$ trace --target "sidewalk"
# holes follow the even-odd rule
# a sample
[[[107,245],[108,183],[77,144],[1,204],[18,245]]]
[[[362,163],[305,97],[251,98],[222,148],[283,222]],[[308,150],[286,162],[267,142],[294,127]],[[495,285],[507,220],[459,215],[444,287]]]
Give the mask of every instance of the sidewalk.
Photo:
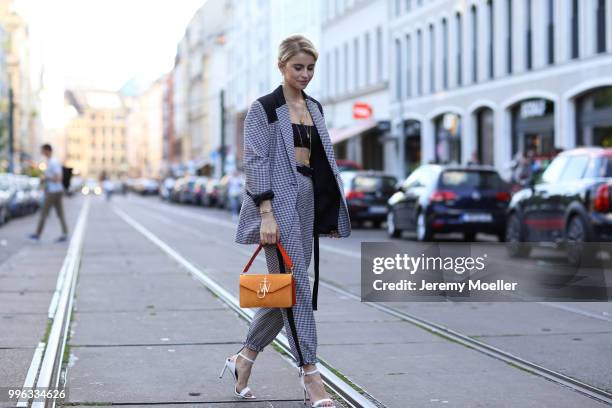
[[[12,220],[0,228],[0,388],[21,388],[31,362],[34,350],[43,338],[47,329],[49,305],[56,286],[57,276],[63,262],[68,244],[52,242],[61,232],[58,220],[54,212],[48,218],[40,243],[31,243],[25,240],[25,236],[35,231],[40,212],[32,215]],[[76,197],[64,201],[68,227],[71,232],[83,201]],[[0,400],[0,407],[8,402]]]

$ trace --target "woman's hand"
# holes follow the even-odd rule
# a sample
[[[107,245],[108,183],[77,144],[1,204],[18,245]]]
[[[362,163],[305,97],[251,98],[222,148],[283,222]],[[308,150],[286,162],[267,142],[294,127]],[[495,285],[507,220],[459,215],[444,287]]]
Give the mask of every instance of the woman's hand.
[[[261,215],[262,219],[260,229],[260,243],[264,245],[271,244],[275,244],[280,238],[280,231],[272,212],[268,212]]]

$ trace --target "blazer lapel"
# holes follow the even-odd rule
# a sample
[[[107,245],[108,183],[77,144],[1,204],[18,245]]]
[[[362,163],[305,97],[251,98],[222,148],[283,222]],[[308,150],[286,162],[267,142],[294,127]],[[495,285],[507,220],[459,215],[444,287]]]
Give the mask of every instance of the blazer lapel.
[[[297,167],[296,162],[293,135],[293,130],[291,125],[290,116],[287,103],[276,109],[277,115],[279,120],[279,124],[281,131],[282,137],[285,147],[292,168],[292,172],[294,175],[296,183],[297,181]]]
[[[276,102],[276,112],[278,120],[278,125],[281,131],[282,139],[291,166],[295,181],[297,184],[297,171],[294,148],[293,133],[288,106],[285,99],[282,88],[280,84],[273,92]]]

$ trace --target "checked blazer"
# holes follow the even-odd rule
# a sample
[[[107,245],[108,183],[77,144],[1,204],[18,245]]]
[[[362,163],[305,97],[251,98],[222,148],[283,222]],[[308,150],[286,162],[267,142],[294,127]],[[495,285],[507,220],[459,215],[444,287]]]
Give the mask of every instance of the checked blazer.
[[[253,198],[270,191],[274,193],[272,204],[273,213],[280,230],[281,242],[286,242],[291,234],[299,234],[299,231],[291,231],[295,227],[299,228],[299,223],[295,223],[298,184],[293,135],[289,111],[281,85],[271,93],[259,98],[252,103],[245,118],[244,129],[244,145],[243,166],[246,178],[245,189],[234,242],[245,244],[258,244],[260,240],[260,232],[261,218],[258,207]],[[347,206],[344,194],[343,184],[339,174],[331,141],[328,133],[320,103],[302,91],[307,107],[320,136],[324,150],[339,189],[341,200],[338,215],[338,236],[345,237],[350,235],[351,229]]]

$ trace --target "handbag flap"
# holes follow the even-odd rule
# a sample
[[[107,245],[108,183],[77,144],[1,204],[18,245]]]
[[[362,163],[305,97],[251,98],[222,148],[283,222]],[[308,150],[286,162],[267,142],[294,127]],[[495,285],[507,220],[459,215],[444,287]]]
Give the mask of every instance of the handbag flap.
[[[267,288],[266,292],[273,293],[284,288],[285,287],[292,284],[292,274],[241,274],[239,282],[240,286],[251,291],[256,292],[260,291],[265,278],[265,283]]]

